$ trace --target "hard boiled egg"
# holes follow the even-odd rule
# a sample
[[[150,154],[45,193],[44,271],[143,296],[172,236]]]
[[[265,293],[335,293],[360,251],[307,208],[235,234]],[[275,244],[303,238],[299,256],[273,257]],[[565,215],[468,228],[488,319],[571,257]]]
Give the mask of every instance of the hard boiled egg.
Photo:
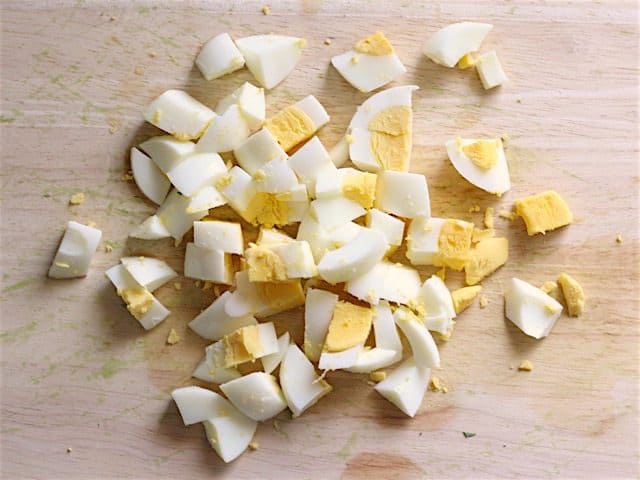
[[[167,90],[148,105],[144,112],[145,120],[175,137],[179,140],[190,140],[199,138],[216,115],[215,112],[183,91],[177,90]]]
[[[560,316],[563,308],[561,304],[538,288],[517,278],[512,278],[508,284],[505,293],[505,307],[506,317],[526,334],[535,338],[539,339],[547,336]]]
[[[338,301],[338,296],[330,292],[324,290],[309,288],[306,293],[304,317],[304,350],[305,354],[310,360],[317,361],[319,360],[322,349],[332,317],[334,309]]]
[[[374,388],[375,390],[409,416],[414,417],[420,406],[427,388],[431,372],[429,368],[422,365],[418,362],[413,357],[409,357],[388,375],[383,381],[378,383]]]
[[[322,352],[320,357],[318,366],[320,370],[331,370],[346,369],[355,365],[363,348],[363,344],[360,344],[345,350],[337,352]]]
[[[265,120],[265,114],[266,110],[264,89],[255,86],[246,81],[243,85],[227,96],[220,100],[216,106],[215,110],[218,115],[223,115],[232,105],[237,104],[242,114],[248,123],[251,131],[253,132],[261,128]]]
[[[91,260],[97,248],[102,236],[102,232],[98,229],[84,225],[74,221],[69,221],[61,242],[48,272],[48,277],[58,279],[83,277],[87,275]]]
[[[184,273],[185,277],[203,280],[228,285],[233,285],[233,271],[230,254],[217,249],[213,249],[197,245],[191,242],[186,245],[184,264]]]
[[[261,360],[265,373],[271,373],[278,367],[285,355],[290,343],[290,334],[286,331],[282,336],[278,337],[278,351],[271,354],[265,356],[261,358]]]
[[[203,186],[214,182],[228,172],[225,163],[219,155],[215,153],[196,153],[198,154],[189,155],[167,172],[167,176],[171,182],[182,195],[191,196],[198,192]]]
[[[235,281],[236,289],[225,305],[225,310],[229,316],[239,316],[250,313],[260,318],[278,313],[303,305],[305,300],[300,280],[296,279],[278,282],[250,282],[247,270],[236,272]]]
[[[244,242],[242,230],[240,223],[215,220],[199,221],[194,222],[194,243],[199,246],[215,249],[228,253],[241,255],[244,250]]]
[[[238,410],[229,402],[225,400],[226,403],[224,409],[221,409],[219,415],[211,417],[203,422],[206,436],[211,446],[222,459],[226,463],[231,462],[245,451],[252,439],[257,427],[257,422],[248,418]]]
[[[132,230],[129,234],[130,237],[151,240],[161,239],[170,237],[171,235],[158,216],[154,214],[143,221],[142,224]]]
[[[327,230],[331,230],[341,226],[365,214],[365,209],[358,203],[343,196],[337,196],[333,197],[316,199],[310,203],[310,213],[316,220],[321,227]]]
[[[220,415],[228,403],[222,396],[208,389],[196,386],[190,386],[179,388],[172,391],[171,395],[176,404],[185,425],[186,426],[202,422],[210,418]]]
[[[287,407],[287,405],[279,385],[276,380],[272,375],[262,372],[254,372],[221,385],[220,389],[227,397],[235,407],[248,417],[257,421],[263,421],[275,416]]]
[[[289,152],[295,147],[310,138],[323,126],[329,121],[329,116],[324,108],[314,96],[310,95],[296,103],[285,108],[266,120],[264,126],[275,138],[284,151]]]
[[[192,228],[193,222],[199,220],[208,214],[207,210],[189,213],[190,199],[180,194],[177,190],[173,189],[159,208],[156,213],[161,222],[170,233],[173,238],[180,241],[186,232]]]
[[[232,317],[227,314],[225,310],[225,304],[231,295],[230,291],[225,292],[215,300],[204,310],[192,320],[187,325],[195,332],[202,337],[211,340],[217,340],[243,327],[257,324],[256,318],[249,314],[237,317]]]
[[[275,159],[287,160],[287,154],[280,146],[277,141],[267,128],[263,128],[251,136],[234,150],[234,155],[239,165],[251,175],[253,175],[267,163]]]
[[[456,169],[465,179],[477,187],[494,194],[500,196],[511,188],[509,172],[502,142],[499,138],[491,139],[458,139],[447,141],[446,147],[449,158]]]
[[[245,64],[245,60],[228,33],[222,33],[212,38],[204,44],[196,59],[195,63],[203,75],[208,80],[215,79],[242,68]]]
[[[152,159],[135,147],[130,150],[130,162],[135,183],[145,196],[158,205],[162,203],[169,191],[171,184],[169,180],[163,173]]]
[[[472,22],[461,22],[448,25],[440,29],[427,40],[423,47],[423,53],[434,62],[451,68],[455,66],[462,57],[469,53],[479,50],[481,44],[486,36],[492,29],[494,25],[484,23]]]
[[[410,344],[416,364],[422,367],[438,367],[440,363],[440,356],[436,345],[429,331],[418,317],[405,307],[399,307],[394,313],[394,320],[406,337]]]
[[[199,140],[196,147],[198,151],[205,152],[228,152],[233,150],[243,143],[251,134],[250,123],[237,104],[233,104],[221,115],[219,115],[213,119]]]
[[[182,160],[195,152],[196,144],[190,141],[178,140],[171,136],[157,136],[149,139],[139,145],[140,149],[147,153],[160,169],[165,174],[177,165]]]
[[[405,225],[403,221],[395,217],[375,208],[371,208],[367,213],[366,222],[366,226],[371,229],[379,231],[384,235],[391,248],[392,249],[401,245],[403,240]]]
[[[305,184],[310,195],[315,197],[315,186],[318,175],[324,172],[336,171],[336,167],[331,160],[330,156],[317,136],[314,136],[299,149],[289,158],[288,163],[295,172],[301,182]]]
[[[434,275],[424,282],[416,299],[420,309],[425,312],[422,318],[424,324],[429,330],[438,332],[444,335],[450,334],[454,324],[453,320],[456,316],[453,300],[449,291],[442,279]]]
[[[475,59],[475,66],[484,88],[489,89],[494,88],[501,85],[507,81],[507,77],[500,63],[495,51],[491,51],[481,55]]]
[[[416,270],[404,265],[387,261],[380,261],[372,268],[361,275],[352,279],[347,283],[346,291],[358,298],[374,305],[378,304],[381,299],[402,304],[407,304],[417,296],[421,286],[420,277]]]
[[[425,217],[430,217],[430,203],[427,182],[425,176],[420,174],[404,172],[385,171],[378,174],[378,179],[375,206],[382,211],[406,218]]]
[[[156,258],[141,256],[134,256],[130,257],[125,257],[121,258],[121,262],[127,271],[135,280],[140,285],[152,292],[171,280],[177,277],[177,273],[164,261]]]
[[[192,377],[193,377],[206,382],[218,384],[224,383],[240,377],[241,373],[235,368],[223,368],[212,370],[210,370],[205,356],[192,373]]]

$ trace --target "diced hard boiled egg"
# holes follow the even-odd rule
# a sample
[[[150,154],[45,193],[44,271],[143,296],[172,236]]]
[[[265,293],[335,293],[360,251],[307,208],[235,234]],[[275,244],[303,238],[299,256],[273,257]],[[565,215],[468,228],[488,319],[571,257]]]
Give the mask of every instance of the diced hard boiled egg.
[[[448,25],[442,28],[432,35],[425,43],[423,47],[422,52],[435,63],[452,68],[456,66],[460,59],[467,54],[479,50],[481,44],[486,36],[492,29],[494,25],[484,23],[470,22],[461,22]]]
[[[198,191],[189,197],[190,201],[186,211],[189,213],[194,213],[216,208],[224,205],[228,202],[213,184],[209,185],[206,185],[197,190]]]
[[[216,115],[215,112],[183,91],[177,90],[167,90],[148,105],[144,112],[145,120],[175,137],[179,140],[191,140],[199,138]]]
[[[407,256],[413,265],[426,265],[445,266],[457,270],[462,270],[470,255],[474,225],[471,223],[453,219],[443,219],[433,218],[426,220],[420,216],[411,221],[407,237]]]
[[[264,372],[254,372],[221,385],[220,389],[227,397],[235,407],[248,417],[257,421],[263,421],[275,416],[287,407],[287,405],[279,385],[273,376]]]
[[[409,416],[414,417],[420,407],[429,382],[431,372],[430,368],[423,366],[413,357],[409,357],[374,387],[375,390]]]
[[[373,173],[363,172],[353,169],[342,169],[347,171],[342,179],[341,193],[347,198],[359,204],[366,209],[372,208],[375,200],[377,181],[377,175]]]
[[[193,222],[199,220],[208,214],[207,210],[199,212],[189,212],[190,199],[180,194],[177,190],[173,189],[159,208],[156,213],[160,221],[170,233],[173,238],[180,241],[186,232],[192,228]]]
[[[456,316],[453,300],[449,291],[442,279],[434,275],[425,281],[416,298],[416,305],[422,314],[423,311],[422,320],[427,329],[440,333],[446,336],[450,334],[454,324],[453,320]]]
[[[278,351],[271,354],[265,356],[260,359],[264,369],[265,373],[271,373],[277,368],[284,357],[288,348],[290,344],[290,335],[287,331],[282,336],[278,337]]]
[[[251,176],[244,170],[238,166],[234,166],[229,170],[228,174],[219,178],[215,185],[216,187],[235,211],[246,219],[245,213],[255,192],[253,185]]]
[[[430,218],[420,216],[412,219],[406,236],[407,242],[407,249],[406,256],[413,265],[434,265],[439,251],[438,241],[441,228],[446,220],[434,217]]]
[[[358,203],[343,196],[338,196],[334,197],[317,199],[311,202],[309,209],[311,214],[322,228],[329,230],[339,227],[365,214],[365,209]]]
[[[537,287],[513,277],[508,283],[505,293],[505,307],[506,317],[526,334],[537,339],[545,337],[549,334],[562,312],[562,305]]]
[[[260,318],[288,310],[303,305],[305,301],[304,293],[299,279],[277,282],[250,282],[247,270],[236,273],[235,281],[236,289],[225,305],[225,312],[231,316],[240,316],[250,313]]]
[[[198,221],[194,222],[194,243],[199,246],[222,251],[228,253],[241,255],[244,250],[244,243],[242,229],[240,224],[236,222],[232,222],[213,220],[207,221]]]
[[[430,203],[427,182],[424,175],[413,173],[403,172],[385,171],[378,174],[378,179],[375,206],[382,211],[406,218],[425,217],[430,218]]]
[[[129,235],[130,237],[151,240],[166,238],[170,237],[171,235],[158,216],[154,214],[144,220],[142,224],[132,230]]]
[[[171,136],[157,136],[149,139],[138,146],[156,163],[162,172],[167,173],[185,158],[195,152],[196,144],[190,141],[178,140]]]
[[[169,191],[171,185],[170,181],[163,173],[152,159],[137,148],[133,147],[130,152],[130,162],[135,182],[144,195],[156,204],[161,204],[164,200]]]
[[[358,298],[373,305],[377,305],[381,299],[406,305],[416,297],[420,289],[421,283],[419,273],[414,269],[404,265],[387,261],[380,261],[372,268],[359,276],[351,279],[347,284],[346,291]]]
[[[580,316],[584,310],[585,300],[585,295],[582,286],[573,277],[563,272],[558,278],[557,282],[560,286],[568,308],[568,312],[570,316]]]
[[[429,331],[417,316],[405,307],[399,307],[393,314],[395,322],[402,331],[409,342],[417,366],[430,368],[439,366],[440,362],[440,356],[436,345]]]
[[[257,321],[252,315],[248,314],[237,317],[232,317],[227,314],[225,310],[225,305],[231,294],[231,292],[226,291],[198,315],[194,319],[189,322],[188,326],[195,332],[202,337],[211,340],[217,340],[245,326],[256,325]]]
[[[227,173],[227,169],[225,164],[221,157],[216,153],[199,153],[188,156],[167,172],[167,177],[180,193],[186,196],[191,196],[204,186],[212,183]]]
[[[490,139],[466,139],[458,138],[445,143],[449,159],[460,175],[475,186],[488,192],[499,196],[508,191],[511,187],[509,172],[502,142],[500,138]]]
[[[321,370],[331,370],[346,369],[355,365],[364,346],[360,344],[352,347],[348,349],[337,352],[322,352],[319,361],[318,368]]]
[[[280,146],[272,134],[265,127],[251,136],[234,150],[234,155],[239,165],[251,175],[253,175],[259,170],[263,168],[265,164],[274,159],[287,159],[287,154]]]
[[[237,104],[241,112],[248,123],[249,127],[252,132],[261,128],[265,120],[266,113],[266,109],[264,89],[255,86],[248,82],[246,82],[233,92],[222,99],[217,104],[215,110],[218,115],[223,115],[232,105]]]
[[[276,193],[285,193],[290,191],[298,185],[298,180],[295,173],[286,160],[281,158],[276,158],[266,163],[259,171],[254,173],[253,177],[254,189],[259,192]]]
[[[465,280],[468,285],[474,285],[480,282],[484,278],[491,274],[507,262],[508,256],[508,242],[507,238],[496,237],[498,238],[486,238],[477,243],[470,251],[469,257],[465,264]]]
[[[324,352],[340,352],[351,348],[357,345],[364,345],[368,337],[372,326],[373,310],[370,308],[360,306],[344,301],[338,301],[333,310],[331,321],[329,325],[323,349]]]
[[[304,241],[296,241],[272,246],[270,248],[280,259],[284,265],[286,270],[286,276],[288,279],[299,278],[310,278],[317,275],[317,269],[311,249],[308,242]]]
[[[255,360],[278,351],[278,344],[273,322],[245,326],[238,329],[233,332],[226,335],[220,340],[206,348],[207,361],[211,369],[235,367],[240,364]]]
[[[269,247],[275,245],[294,242],[295,240],[286,234],[279,230],[272,228],[264,228],[264,227],[260,229],[258,238],[256,241],[256,245]]]
[[[349,160],[349,143],[347,140],[346,136],[344,136],[330,149],[329,154],[331,160],[336,167],[340,167]]]
[[[233,272],[230,254],[217,249],[212,249],[189,242],[186,247],[184,266],[184,273],[185,277],[209,281],[222,284],[229,285],[233,285]]]
[[[244,452],[251,442],[257,426],[257,422],[248,418],[238,410],[229,402],[225,400],[226,403],[225,408],[220,410],[220,414],[214,417],[211,417],[203,422],[206,436],[210,444],[223,461],[227,463],[232,461]]]
[[[331,58],[331,63],[350,84],[362,92],[368,92],[385,85],[407,71],[383,32],[377,32],[357,42],[353,49]]]
[[[318,361],[322,350],[335,307],[338,301],[338,296],[330,292],[324,290],[309,288],[306,293],[304,319],[304,351],[306,356],[313,361]]]
[[[290,152],[293,148],[312,137],[316,131],[329,122],[329,117],[325,110],[314,96],[308,96],[298,102],[283,109],[265,121],[264,127],[271,133],[283,150]]]
[[[458,314],[468,308],[476,297],[481,291],[482,287],[478,285],[472,286],[465,287],[455,290],[451,292],[451,296],[454,304],[455,313]]]
[[[288,161],[290,166],[294,171],[301,182],[305,184],[310,195],[315,197],[315,186],[318,175],[323,172],[331,171],[335,171],[336,167],[331,160],[328,153],[317,136],[314,136],[292,155]]]
[[[366,226],[371,229],[379,231],[384,235],[391,248],[397,247],[401,245],[404,237],[404,231],[405,225],[403,221],[395,217],[375,208],[371,208],[367,213],[366,220]]]
[[[189,386],[176,389],[172,391],[171,395],[176,404],[182,418],[184,425],[187,426],[202,422],[210,418],[221,415],[228,402],[220,395],[208,389],[196,386]]]
[[[349,155],[354,164],[359,168],[366,171],[375,172],[382,170],[408,171],[409,167],[412,145],[412,93],[418,86],[403,86],[388,89],[371,96],[358,108],[349,125],[347,140],[349,144]]]
[[[353,373],[369,373],[376,370],[387,367],[401,360],[402,356],[397,351],[376,347],[371,349],[366,348],[359,351],[358,356],[353,364],[347,368],[343,367],[346,370]],[[323,353],[323,356],[328,354]]]
[[[529,236],[553,230],[572,223],[573,219],[572,213],[563,198],[556,191],[547,191],[521,199],[515,201],[515,210],[517,215],[523,218],[527,228],[527,232]]]
[[[74,221],[68,221],[64,235],[48,272],[48,277],[58,279],[83,277],[87,275],[92,258],[100,242],[103,233],[98,229],[84,225]]]
[[[298,417],[307,409],[313,405],[322,397],[330,392],[332,388],[326,381],[318,376],[312,364],[303,353],[296,344],[291,344],[288,349],[281,363],[279,373],[280,384],[289,408],[292,411],[293,417]]]
[[[242,144],[251,135],[251,128],[248,120],[241,111],[239,105],[233,104],[222,114],[213,119],[196,145],[196,149],[201,152],[228,152],[233,150]]]
[[[121,263],[132,277],[142,286],[152,292],[171,280],[177,277],[177,273],[164,261],[156,258],[140,256],[133,256],[131,257],[125,257],[121,258]]]
[[[478,56],[475,60],[475,66],[479,77],[485,89],[490,89],[502,85],[507,81],[507,77],[500,63],[495,51],[491,51]]]
[[[224,383],[240,377],[241,373],[235,368],[223,368],[212,370],[210,370],[205,356],[198,365],[191,375],[193,377],[206,382],[218,384]]]
[[[244,67],[245,62],[244,58],[232,40],[228,33],[222,33],[212,38],[204,44],[195,62],[204,77],[208,80],[212,80],[220,77]]]
[[[269,248],[253,244],[249,244],[249,248],[246,250],[244,255],[250,282],[274,282],[287,280],[287,275],[286,266],[280,257]]]
[[[244,56],[247,67],[262,86],[269,90],[281,82],[292,72],[300,57],[302,50],[306,45],[306,41],[301,38],[270,34],[268,35],[258,35],[241,38],[236,40],[236,45]]]

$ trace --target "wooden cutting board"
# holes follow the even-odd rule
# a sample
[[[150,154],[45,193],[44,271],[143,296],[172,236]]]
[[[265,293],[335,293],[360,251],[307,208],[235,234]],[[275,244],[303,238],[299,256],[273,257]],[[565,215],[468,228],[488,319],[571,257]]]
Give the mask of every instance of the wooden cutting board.
[[[637,478],[638,474],[638,12],[636,2],[445,2],[289,1],[271,4],[271,16],[261,14],[262,2],[40,2],[8,0],[2,3],[2,42],[1,341],[2,362],[1,469],[3,478],[314,478]],[[186,328],[186,322],[214,299],[213,290],[201,291],[188,278],[162,288],[157,297],[172,310],[172,316],[152,332],[144,332],[126,311],[102,273],[126,253],[160,256],[182,272],[183,247],[175,248],[171,242],[132,242],[126,233],[154,210],[132,182],[121,179],[128,169],[128,149],[158,131],[142,122],[141,110],[153,98],[168,88],[182,88],[210,106],[252,76],[245,70],[208,83],[192,65],[201,44],[223,30],[235,36],[274,32],[306,37],[309,44],[296,70],[268,95],[268,114],[312,93],[324,104],[333,119],[319,136],[330,147],[344,131],[357,105],[367,98],[348,85],[329,64],[330,57],[349,48],[357,39],[382,28],[387,33],[409,71],[396,84],[419,84],[415,99],[413,170],[427,175],[434,214],[480,222],[482,213],[468,213],[472,206],[509,209],[516,198],[551,188],[560,192],[575,213],[574,225],[546,235],[528,238],[520,221],[496,220],[498,234],[510,238],[510,262],[482,285],[490,303],[484,310],[475,305],[459,317],[452,340],[441,345],[442,368],[435,373],[449,389],[448,394],[428,392],[418,416],[410,420],[374,392],[365,377],[336,372],[327,376],[335,391],[297,420],[285,413],[259,427],[256,437],[260,447],[225,466],[208,446],[200,426],[184,428],[168,392],[187,383],[206,343]],[[580,318],[561,317],[549,338],[537,341],[525,336],[504,319],[502,289],[512,275],[539,285],[565,271],[579,279],[588,295],[586,313]],[[488,21],[495,25],[482,50],[496,49],[511,80],[500,89],[486,93],[473,72],[441,68],[420,55],[425,36],[446,24],[462,20]],[[506,135],[513,190],[499,199],[475,189],[460,178],[447,160],[443,143],[454,136]],[[45,276],[67,220],[96,221],[105,238],[85,279],[53,282]],[[302,311],[277,316],[276,321],[300,340]],[[68,207],[69,196],[81,190],[87,196],[83,205]],[[173,347],[164,343],[170,327],[184,339]],[[519,372],[516,367],[525,358],[533,362],[533,372]],[[459,277],[448,275],[449,287],[460,285]]]

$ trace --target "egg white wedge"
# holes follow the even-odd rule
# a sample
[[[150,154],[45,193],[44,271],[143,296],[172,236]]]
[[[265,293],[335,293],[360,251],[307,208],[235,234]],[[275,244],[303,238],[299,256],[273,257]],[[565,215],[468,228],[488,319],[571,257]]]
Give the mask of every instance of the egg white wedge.
[[[190,196],[194,194],[201,188],[208,184],[212,183],[228,172],[225,163],[219,155],[215,153],[197,153],[186,157],[174,167],[167,172],[167,176],[176,189],[182,194],[186,196]]]
[[[344,165],[349,159],[349,143],[345,135],[329,150],[329,155],[331,160],[336,167],[340,167]]]
[[[253,179],[254,189],[259,192],[276,193],[282,193],[289,192],[298,185],[298,180],[295,173],[288,163],[286,159],[276,158],[266,163],[260,170],[254,172]]]
[[[69,221],[55,256],[48,272],[49,278],[59,279],[83,277],[87,275],[92,258],[99,244],[102,237],[102,232],[98,229],[84,225],[74,221]]]
[[[365,210],[361,205],[354,201],[342,196],[316,199],[310,203],[309,210],[321,227],[327,230],[332,230],[357,218],[365,214]]]
[[[275,245],[269,247],[271,251],[275,253],[282,261],[286,269],[286,275],[288,279],[299,278],[310,278],[317,275],[317,269],[311,249],[308,242],[304,241],[293,241],[293,242]]]
[[[276,158],[284,160],[288,158],[286,153],[280,146],[272,134],[265,127],[249,137],[240,145],[234,151],[234,155],[238,164],[252,176],[256,171],[261,169],[266,163]]]
[[[358,298],[373,305],[377,305],[381,299],[401,304],[407,304],[417,296],[421,286],[420,277],[416,270],[404,265],[383,260],[379,262],[366,272],[350,280],[346,286],[346,291]]]
[[[303,99],[281,110],[271,117],[266,119],[264,126],[274,137],[283,150],[290,152],[297,146],[301,144],[310,138],[323,126],[328,122],[330,118],[325,109],[313,95],[309,95]]]
[[[322,397],[330,392],[332,388],[326,381],[318,376],[313,365],[296,344],[291,344],[288,349],[281,363],[279,373],[280,384],[289,408],[292,411],[293,417],[298,417],[306,410],[313,405]]]
[[[344,370],[354,373],[369,373],[376,370],[384,368],[396,363],[402,359],[402,355],[395,351],[376,347],[371,349],[366,348],[360,351],[358,356],[354,364]]]
[[[242,377],[220,385],[221,390],[236,408],[250,418],[257,421],[263,421],[275,416],[288,407],[279,385],[273,376],[264,372],[253,372]]]
[[[230,298],[232,292],[226,291],[215,300],[204,310],[189,322],[188,326],[201,337],[211,340],[217,340],[234,331],[245,326],[257,324],[256,318],[249,314],[238,317],[232,317],[227,314],[225,310],[226,301]]]
[[[414,417],[420,407],[426,391],[430,377],[431,372],[430,368],[423,366],[412,357],[409,357],[373,388],[388,400],[399,408],[403,412],[410,417]]]
[[[173,189],[159,208],[156,213],[160,221],[170,233],[173,238],[180,241],[186,232],[192,228],[193,222],[199,220],[208,214],[207,210],[199,212],[189,212],[190,199],[186,196],[182,195],[175,189]]]
[[[423,216],[419,216],[412,219],[407,232],[407,249],[406,256],[413,265],[434,265],[439,251],[439,237],[442,226],[446,221],[446,219],[433,217],[429,219]]]
[[[235,211],[243,217],[255,192],[253,185],[251,176],[244,170],[238,166],[234,166],[229,170],[228,174],[220,178],[216,183],[216,187]]]
[[[429,58],[436,63],[448,67],[453,68],[464,55],[479,50],[481,44],[486,36],[492,29],[494,25],[484,23],[472,22],[461,22],[448,25],[435,32],[432,36],[428,38],[423,47],[422,52]]]
[[[270,34],[268,35],[258,35],[241,38],[236,40],[236,45],[245,58],[246,65],[256,79],[264,88],[271,89],[284,80],[294,69],[306,44],[305,39],[287,36]]]
[[[402,86],[384,90],[370,97],[358,107],[349,125],[347,139],[349,146],[349,157],[358,168],[365,171],[376,172],[383,170],[408,171],[410,163],[412,144],[412,92],[419,88],[415,86]]]
[[[500,138],[488,139],[467,139],[457,138],[446,143],[448,157],[460,175],[476,187],[499,196],[508,191],[511,187],[508,167],[502,142]]]
[[[199,246],[194,243],[188,242],[186,248],[184,266],[184,276],[190,278],[198,279],[226,285],[233,285],[233,272],[230,254],[220,250]]]
[[[294,242],[295,240],[282,231],[272,228],[264,228],[263,226],[260,230],[256,243],[257,245],[262,246],[271,247],[269,246],[277,245]]]
[[[357,362],[359,356],[363,349],[363,345],[357,345],[346,350],[338,352],[322,352],[320,356],[318,367],[321,370],[331,370],[346,369],[354,366]]]
[[[205,356],[194,370],[192,373],[192,378],[193,377],[206,382],[218,384],[232,380],[241,376],[240,372],[236,368],[218,369],[210,372]]]
[[[439,367],[440,361],[439,353],[436,344],[428,330],[416,315],[412,312],[404,307],[400,307],[393,314],[395,322],[405,335],[411,347],[412,353],[417,365],[430,368],[435,367]]]
[[[379,210],[405,218],[426,217],[430,217],[430,203],[427,182],[425,176],[420,174],[405,172],[386,171],[379,173],[378,178],[375,205]]]
[[[166,174],[185,158],[195,152],[196,144],[190,141],[178,140],[171,136],[157,136],[149,139],[139,145],[139,148],[143,150],[155,163],[162,172]]]
[[[121,263],[132,277],[142,286],[152,292],[171,280],[177,277],[177,273],[165,262],[156,258],[141,256],[133,256],[131,257],[125,257],[121,258]]]
[[[241,255],[244,250],[244,242],[242,230],[240,223],[215,220],[199,221],[194,222],[194,243],[199,246],[215,249],[228,253]]]
[[[507,81],[507,77],[503,69],[495,51],[491,51],[478,56],[475,60],[475,66],[483,86],[487,90],[502,85]]]
[[[403,221],[395,217],[375,208],[371,208],[367,213],[366,220],[366,227],[375,230],[380,231],[385,237],[391,248],[401,246],[404,236],[404,231],[405,225]]]
[[[251,135],[251,130],[249,121],[241,111],[239,105],[233,104],[222,114],[213,119],[197,143],[196,147],[197,151],[204,152],[228,152],[233,150],[242,144]]]
[[[158,205],[161,204],[168,193],[171,186],[170,181],[163,173],[152,159],[137,148],[133,147],[130,152],[130,163],[135,183],[143,194],[149,199]]]
[[[328,237],[324,229],[320,225],[313,215],[308,211],[306,215],[301,219],[296,238],[299,240],[303,240],[308,242],[312,251],[316,265],[320,261],[322,257],[329,249],[329,242]]]
[[[373,326],[375,342],[376,347],[382,348],[388,350],[392,350],[398,353],[400,360],[403,350],[402,343],[399,336],[395,320],[388,301],[381,301],[378,305],[373,307],[374,314],[373,319]]]
[[[292,155],[288,160],[289,164],[301,182],[305,184],[310,195],[315,197],[315,186],[318,175],[323,172],[337,170],[324,146],[317,136],[314,136]]]
[[[355,170],[347,167],[348,168],[328,169],[318,172],[314,186],[315,196],[318,199],[330,198],[342,195],[343,183],[344,179],[350,170]]]
[[[387,84],[405,72],[406,70],[393,48],[382,32],[377,33],[357,43],[354,48],[344,53],[331,57],[331,63],[347,82],[360,91],[367,93]]]
[[[146,219],[137,227],[132,230],[129,234],[130,237],[148,240],[156,240],[170,237],[171,233],[167,229],[161,221],[158,216],[154,214]]]
[[[513,277],[508,283],[505,293],[505,307],[506,317],[526,334],[534,338],[539,339],[548,336],[562,312],[563,306],[552,297],[533,285]]]
[[[248,418],[234,407],[231,403],[225,400],[227,403],[219,415],[208,419],[203,422],[206,436],[210,444],[223,461],[227,463],[232,461],[242,454],[251,442],[257,426],[257,422]]]
[[[218,78],[235,71],[243,67],[245,63],[244,58],[235,45],[228,33],[222,33],[212,38],[205,43],[199,53],[195,62],[205,79],[210,80]]]
[[[290,334],[286,331],[282,336],[278,337],[278,351],[271,354],[265,356],[261,358],[261,360],[265,373],[271,373],[278,367],[282,360],[289,346],[290,342]]]
[[[309,288],[306,293],[304,319],[304,351],[306,356],[313,361],[318,361],[320,357],[324,343],[332,317],[334,309],[338,301],[338,296],[330,292],[324,290]]]
[[[204,211],[226,205],[227,201],[215,186],[213,184],[209,185],[206,185],[197,190],[198,191],[189,197],[189,204],[185,212],[189,214]]]
[[[246,81],[243,85],[227,96],[220,100],[216,106],[215,110],[218,115],[223,115],[232,105],[237,104],[241,112],[248,123],[251,132],[259,130],[262,126],[265,120],[266,112],[266,107],[264,89],[255,86]]]
[[[215,112],[183,91],[177,90],[167,90],[151,102],[144,111],[145,120],[180,140],[191,140],[199,138],[216,115]]]
[[[178,409],[183,421],[184,425],[187,426],[202,422],[210,418],[220,415],[228,403],[222,396],[208,389],[196,386],[189,386],[176,389],[172,391],[171,395]]]
[[[426,312],[422,320],[427,329],[440,333],[445,335],[450,332],[454,324],[453,320],[456,316],[454,305],[450,292],[440,277],[434,275],[425,281],[417,296],[416,301],[423,306]]]

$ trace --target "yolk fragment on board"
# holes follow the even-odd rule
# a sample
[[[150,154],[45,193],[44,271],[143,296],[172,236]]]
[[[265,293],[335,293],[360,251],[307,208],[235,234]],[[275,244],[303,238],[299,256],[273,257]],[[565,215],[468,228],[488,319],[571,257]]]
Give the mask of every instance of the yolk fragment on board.
[[[378,164],[385,170],[408,171],[411,150],[412,112],[411,106],[400,105],[387,108],[377,113],[369,122],[368,129],[371,133],[370,146]]]
[[[551,281],[546,281],[540,288],[543,292],[560,302],[561,300],[561,294],[560,289],[558,283]]]
[[[508,239],[501,237],[495,238],[487,238],[477,243],[475,247],[470,252],[469,258],[465,264],[465,280],[468,285],[474,285],[506,263],[508,256]]]
[[[251,223],[265,226],[270,228],[276,225],[286,225],[289,221],[289,208],[286,194],[262,192],[258,192],[252,197],[246,210],[244,217]]]
[[[281,282],[259,282],[255,284],[259,297],[272,308],[279,311],[285,311],[305,304],[305,295],[299,280],[290,280]]]
[[[359,53],[377,56],[389,55],[394,53],[393,47],[382,31],[379,31],[357,42],[353,49]]]
[[[287,152],[300,143],[310,138],[316,130],[313,120],[301,109],[294,104],[285,108],[272,117],[266,120],[264,125],[278,142],[283,149]]]
[[[345,176],[342,186],[342,191],[345,197],[358,203],[365,208],[372,208],[374,203],[376,190],[377,178],[376,174],[364,172],[353,175]]]
[[[373,316],[373,311],[369,308],[359,306],[349,303],[340,300],[335,306],[325,342],[324,350],[328,352],[336,352],[343,351],[365,342],[369,334],[371,328]]]
[[[478,140],[478,141],[468,144],[462,147],[462,151],[467,158],[476,166],[484,170],[488,170],[495,166],[497,162],[497,150],[498,146],[496,140]]]
[[[473,301],[480,292],[481,292],[482,288],[481,286],[468,286],[470,287],[465,287],[452,291],[451,294],[456,314],[460,313],[470,306]]]
[[[435,262],[436,266],[446,266],[458,271],[462,269],[469,256],[474,225],[470,223],[464,223],[453,220],[448,220],[443,223],[441,228],[438,240],[438,254]]]
[[[570,224],[573,220],[573,215],[566,203],[558,193],[554,191],[547,191],[515,201],[515,205],[516,213],[523,218],[526,225],[528,235],[532,236],[538,233],[543,233]]]
[[[258,327],[255,325],[250,325],[239,329],[230,334],[226,335],[223,339],[225,350],[224,367],[230,367],[252,360],[262,353],[262,346],[260,340]]]
[[[476,61],[472,54],[469,53],[465,55],[458,61],[457,65],[457,69],[458,68],[462,70],[467,69],[473,67],[476,63]]]
[[[254,282],[266,282],[283,281],[287,279],[286,272],[286,267],[278,255],[267,248],[255,245],[251,245],[245,252],[245,257],[248,268],[249,281]]]
[[[153,303],[153,295],[145,288],[141,286],[137,286],[119,291],[119,294],[127,304],[127,309],[135,318],[139,320],[146,314]]]
[[[572,277],[565,273],[563,273],[559,276],[558,281],[567,304],[568,310],[570,316],[578,316],[582,314],[584,308],[585,300],[584,292],[580,284]]]

